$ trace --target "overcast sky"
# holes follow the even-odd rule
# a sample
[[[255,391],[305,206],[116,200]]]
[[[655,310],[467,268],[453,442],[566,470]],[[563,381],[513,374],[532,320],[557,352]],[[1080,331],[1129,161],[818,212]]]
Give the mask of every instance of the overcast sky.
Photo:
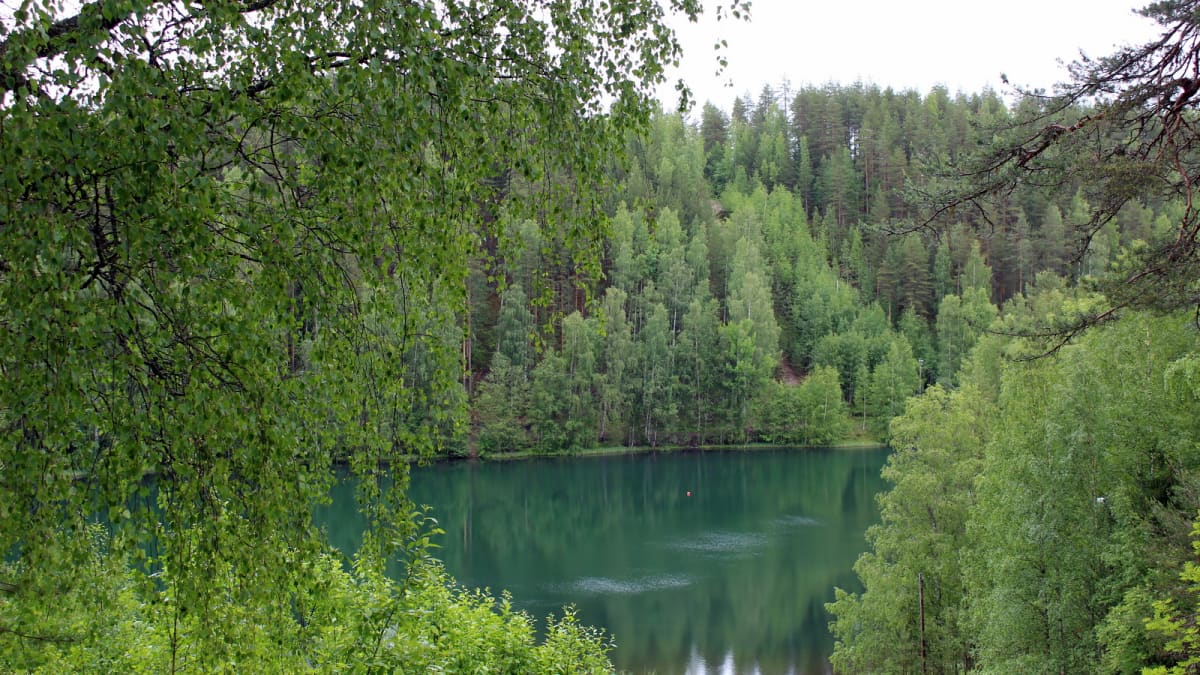
[[[1009,0],[1003,3],[974,0],[753,0],[751,22],[716,21],[710,16],[699,24],[682,23],[677,28],[685,49],[684,61],[659,96],[670,109],[678,102],[672,85],[680,75],[690,84],[699,105],[708,100],[729,111],[733,98],[749,92],[756,97],[765,83],[777,88],[787,79],[793,90],[807,84],[863,82],[924,93],[939,83],[952,91],[977,92],[987,87],[1006,94],[999,75],[1006,73],[1012,83],[1047,88],[1067,77],[1062,62],[1074,61],[1081,50],[1096,57],[1110,53],[1117,45],[1141,43],[1157,35],[1155,24],[1131,12],[1138,0]],[[725,38],[729,66],[721,77],[715,77],[714,43]]]

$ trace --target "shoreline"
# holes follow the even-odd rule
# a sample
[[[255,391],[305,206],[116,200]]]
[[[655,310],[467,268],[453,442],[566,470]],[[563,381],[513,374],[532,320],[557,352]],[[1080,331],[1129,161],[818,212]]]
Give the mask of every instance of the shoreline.
[[[885,443],[872,439],[846,439],[825,445],[802,445],[757,443],[692,446],[667,445],[659,446],[617,446],[593,448],[575,451],[548,453],[540,453],[533,451],[521,451],[509,453],[494,453],[482,454],[476,457],[447,457],[435,461],[462,461],[503,462],[542,458],[557,458],[608,457],[660,453],[697,453],[727,451],[740,451],[751,452],[783,449],[806,450],[866,450],[888,447]]]

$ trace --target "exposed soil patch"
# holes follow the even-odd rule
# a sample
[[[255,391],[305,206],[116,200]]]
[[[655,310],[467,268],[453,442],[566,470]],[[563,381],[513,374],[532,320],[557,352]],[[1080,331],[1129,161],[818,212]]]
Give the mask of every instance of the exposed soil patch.
[[[790,363],[785,359],[781,359],[778,371],[778,376],[780,381],[790,386],[799,385],[804,378],[805,374],[794,369]]]

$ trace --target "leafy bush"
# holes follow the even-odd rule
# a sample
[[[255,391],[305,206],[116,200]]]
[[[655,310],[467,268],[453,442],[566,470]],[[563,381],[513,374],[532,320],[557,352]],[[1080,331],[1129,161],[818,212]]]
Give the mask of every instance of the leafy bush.
[[[550,619],[544,643],[537,644],[531,616],[512,609],[510,598],[458,587],[437,561],[423,555],[414,559],[399,582],[386,575],[381,560],[361,557],[348,570],[338,557],[325,553],[294,556],[304,581],[272,602],[240,602],[239,580],[227,570],[209,581],[225,601],[211,603],[198,612],[182,611],[163,582],[169,568],[148,575],[134,569],[108,547],[106,533],[95,525],[84,533],[74,565],[76,584],[62,589],[43,588],[27,567],[8,564],[0,572],[0,671],[43,673],[136,673],[238,671],[265,673],[321,672],[604,673],[613,671],[606,654],[612,645],[598,630],[580,626],[569,608],[560,620]],[[55,602],[47,603],[44,596],[54,593]],[[219,636],[210,627],[220,625]]]

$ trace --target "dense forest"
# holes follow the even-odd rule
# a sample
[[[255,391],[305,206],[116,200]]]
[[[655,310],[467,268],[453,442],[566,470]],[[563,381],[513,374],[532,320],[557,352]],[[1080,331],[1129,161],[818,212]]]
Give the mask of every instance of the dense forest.
[[[832,602],[836,668],[858,672],[1193,672],[1200,654],[1196,607],[1200,456],[1197,443],[1200,210],[1194,207],[1200,96],[1200,2],[1167,0],[1145,10],[1163,25],[1163,39],[1073,66],[1070,82],[1054,92],[911,92],[858,84],[763,89],[721,109],[666,114],[652,98],[680,47],[665,22],[704,10],[697,0],[526,3],[458,0],[341,3],[92,1],[73,8],[33,1],[12,12],[0,37],[0,507],[0,667],[35,672],[228,670],[606,672],[608,641],[566,613],[541,634],[504,599],[457,589],[428,551],[437,523],[406,500],[406,462],[415,456],[566,452],[606,445],[823,444],[856,436],[890,442],[882,516],[856,569],[865,589]],[[342,474],[354,475],[367,528],[357,555],[332,550],[310,515]],[[719,16],[741,19],[747,2],[718,5]]]
[[[957,178],[949,189],[915,187],[935,217],[950,217],[959,207],[980,218],[991,235],[992,297],[1001,305],[971,349],[963,352],[957,375],[909,399],[888,430],[894,451],[882,475],[893,487],[880,496],[883,523],[868,530],[869,549],[854,567],[865,588],[860,594],[839,590],[833,603],[834,667],[845,672],[1089,672],[1178,674],[1194,672],[1198,662],[1197,597],[1200,495],[1197,355],[1200,339],[1197,234],[1193,181],[1196,174],[1197,2],[1164,2],[1144,10],[1164,26],[1163,39],[1073,66],[1073,80],[1050,95],[1027,96],[1016,106],[1017,124],[954,164]]]
[[[1018,330],[1083,298],[1059,285],[1042,287],[1005,305],[1002,316],[969,356],[955,389],[936,385],[912,400],[891,426],[894,453],[883,473],[894,487],[882,496],[883,524],[868,531],[872,549],[855,567],[867,590],[861,594],[840,593],[831,608],[839,644],[833,660],[840,671],[852,672],[1141,672],[1143,667],[1183,664],[1195,638],[1195,555],[1190,539],[1198,510],[1197,393],[1195,378],[1196,327],[1191,316],[1131,314],[1061,349],[1054,357],[1020,363],[1029,348],[1001,333]]]
[[[738,98],[729,114],[707,104],[696,119],[659,113],[647,134],[629,139],[629,163],[616,168],[607,199],[611,216],[596,271],[581,268],[529,223],[511,222],[474,271],[469,323],[470,398],[480,452],[557,451],[607,444],[645,445],[747,442],[826,444],[863,429],[885,436],[888,420],[902,410],[904,399],[932,383],[956,385],[961,364],[1005,303],[1039,288],[1077,287],[1104,273],[1123,247],[1170,232],[1185,206],[1177,200],[1130,201],[1086,243],[1076,239],[1094,212],[1080,181],[1047,187],[1024,187],[991,202],[984,217],[964,210],[917,228],[922,215],[913,195],[946,177],[946,166],[991,141],[994,133],[1028,111],[1011,110],[994,92],[952,95],[940,87],[924,95],[863,85],[831,85],[786,92],[765,88],[757,98]]]

